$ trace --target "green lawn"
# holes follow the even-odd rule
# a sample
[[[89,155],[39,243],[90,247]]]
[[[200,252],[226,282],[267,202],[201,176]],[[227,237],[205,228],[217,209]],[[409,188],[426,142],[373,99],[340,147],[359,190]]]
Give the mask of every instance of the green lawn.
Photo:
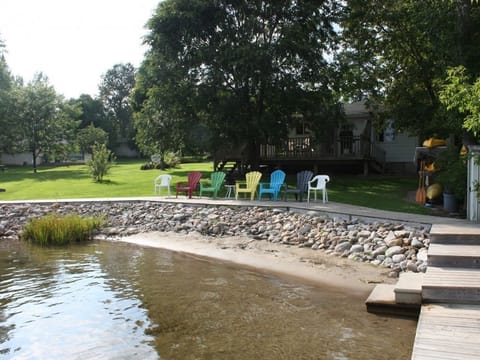
[[[164,172],[173,175],[172,184],[181,181],[185,181],[188,173],[192,171],[201,171],[205,179],[214,170],[211,162],[194,163],[182,164],[179,168],[171,169],[167,171],[153,170],[139,170],[143,161],[118,161],[102,184],[93,182],[89,175],[85,165],[76,165],[53,167],[40,167],[37,173],[33,173],[31,167],[9,167],[4,172],[0,172],[0,188],[4,188],[7,192],[0,192],[0,200],[66,199],[73,198],[118,197],[149,196],[153,195],[153,179]],[[332,176],[328,187],[329,201],[365,206],[378,209],[424,214],[428,214],[429,210],[422,206],[405,200],[408,192],[417,190],[417,179],[413,176],[409,177],[387,176],[377,176],[365,178],[360,176]],[[295,185],[295,176],[291,175],[287,179],[288,184]]]

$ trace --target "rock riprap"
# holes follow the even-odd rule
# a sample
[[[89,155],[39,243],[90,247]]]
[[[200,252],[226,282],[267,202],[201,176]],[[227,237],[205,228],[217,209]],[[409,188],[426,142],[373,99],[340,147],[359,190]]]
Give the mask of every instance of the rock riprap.
[[[145,202],[106,202],[58,203],[45,203],[0,204],[0,239],[18,239],[23,227],[29,219],[51,213],[64,214],[74,213],[86,216],[105,216],[107,224],[96,238],[115,238],[145,232],[153,231],[187,233],[195,232],[208,236],[247,236],[256,240],[308,248],[326,253],[376,265],[392,269],[391,277],[403,271],[425,272],[427,265],[427,250],[430,242],[428,228],[420,224],[405,224],[379,220],[371,222],[329,216],[313,212],[301,213],[288,211],[280,208],[236,207]]]

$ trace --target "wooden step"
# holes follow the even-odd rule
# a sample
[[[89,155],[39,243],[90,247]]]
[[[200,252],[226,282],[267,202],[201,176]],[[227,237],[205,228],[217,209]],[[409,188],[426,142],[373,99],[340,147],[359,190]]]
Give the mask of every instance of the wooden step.
[[[420,310],[420,304],[406,303],[400,304],[396,303],[395,294],[395,285],[385,284],[377,284],[365,302],[368,312],[378,314],[411,317],[417,318]]]
[[[430,235],[431,243],[442,244],[455,244],[476,245],[480,245],[480,227],[478,224],[474,224],[470,222],[461,223],[453,225],[449,224],[435,224],[431,226]]]
[[[480,268],[480,245],[457,245],[441,244],[433,243],[435,244],[430,244],[428,252],[428,266],[449,267],[472,268]]]
[[[457,268],[429,266],[424,276],[422,288],[422,296],[424,302],[441,302],[464,303],[476,303],[480,302],[480,270],[471,268]]]
[[[416,335],[411,360],[420,360],[433,359],[437,360],[446,359],[463,359],[467,360],[474,359],[480,359],[480,305],[453,304],[431,304],[422,306],[417,327]]]
[[[424,273],[419,273],[407,272],[405,273],[401,273],[398,281],[394,288],[395,298],[395,302],[398,304],[414,304],[421,305],[422,301],[422,288]]]

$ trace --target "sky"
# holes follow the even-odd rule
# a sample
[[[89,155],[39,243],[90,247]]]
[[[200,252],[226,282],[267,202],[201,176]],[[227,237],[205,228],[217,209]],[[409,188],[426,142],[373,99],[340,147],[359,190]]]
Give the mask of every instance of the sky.
[[[50,84],[54,86],[57,93],[62,94],[67,98],[76,98],[82,94],[98,95],[98,87],[104,74],[116,64],[123,63],[131,63],[137,68],[143,59],[146,47],[142,46],[142,39],[147,33],[145,25],[154,12],[160,0],[0,0],[0,37],[6,46],[6,62],[13,76],[22,76],[25,83],[31,81],[35,73],[41,72],[47,76]]]

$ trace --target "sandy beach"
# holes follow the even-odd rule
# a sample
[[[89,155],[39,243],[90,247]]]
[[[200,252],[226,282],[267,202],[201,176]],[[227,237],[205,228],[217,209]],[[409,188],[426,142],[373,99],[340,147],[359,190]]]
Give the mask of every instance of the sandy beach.
[[[249,268],[256,271],[273,274],[283,277],[318,285],[343,288],[358,296],[367,296],[377,283],[393,283],[397,280],[387,277],[389,269],[366,263],[357,262],[344,258],[326,254],[322,251],[314,251],[310,249],[255,240],[247,237],[216,237],[204,236],[198,233],[182,234],[171,232],[150,232],[121,237],[114,241],[126,242],[143,246],[159,248],[182,253],[209,261],[216,261],[227,262]]]

